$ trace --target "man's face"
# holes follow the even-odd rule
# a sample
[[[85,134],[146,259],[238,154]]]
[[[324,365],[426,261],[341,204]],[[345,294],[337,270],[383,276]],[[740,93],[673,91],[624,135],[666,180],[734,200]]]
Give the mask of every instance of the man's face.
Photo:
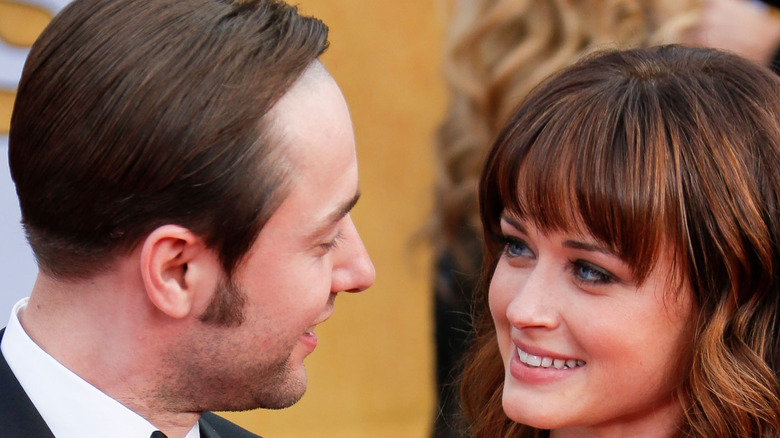
[[[304,393],[307,382],[303,359],[314,350],[317,343],[314,328],[331,316],[336,295],[340,291],[357,292],[368,288],[376,278],[374,268],[349,214],[358,196],[358,175],[353,132],[346,104],[337,85],[320,64],[315,64],[273,108],[274,123],[281,132],[274,133],[288,153],[292,183],[291,192],[263,228],[243,263],[239,266],[231,279],[245,299],[243,323],[235,327],[201,322],[187,343],[172,355],[181,373],[167,387],[177,392],[174,398],[194,401],[193,410],[241,410],[259,407],[282,408],[294,404]]]

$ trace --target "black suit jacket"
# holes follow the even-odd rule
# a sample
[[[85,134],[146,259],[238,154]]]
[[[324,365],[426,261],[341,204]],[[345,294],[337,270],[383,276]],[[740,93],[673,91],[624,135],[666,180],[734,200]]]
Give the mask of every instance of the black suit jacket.
[[[10,369],[4,357],[0,351],[0,438],[55,438],[52,433]],[[256,435],[247,431],[232,423],[210,412],[204,412],[199,422],[201,438],[261,438]],[[4,333],[4,328],[0,332],[0,341]]]

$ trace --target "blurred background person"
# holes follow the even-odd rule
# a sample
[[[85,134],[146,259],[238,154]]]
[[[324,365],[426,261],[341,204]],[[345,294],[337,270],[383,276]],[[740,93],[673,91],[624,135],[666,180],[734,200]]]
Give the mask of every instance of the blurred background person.
[[[689,31],[684,34],[683,41],[692,45],[717,48],[735,53],[753,61],[772,68],[776,73],[780,71],[780,9],[780,1],[775,0],[762,2],[754,0],[702,0],[700,7],[700,17]]]

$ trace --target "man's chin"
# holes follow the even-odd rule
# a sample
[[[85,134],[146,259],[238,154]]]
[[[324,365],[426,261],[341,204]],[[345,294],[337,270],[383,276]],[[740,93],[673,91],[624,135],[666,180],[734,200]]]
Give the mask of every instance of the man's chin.
[[[301,362],[295,365],[293,370],[288,370],[286,377],[283,382],[279,382],[273,386],[277,389],[273,394],[266,392],[259,401],[260,405],[255,407],[274,410],[287,408],[298,402],[303,396],[307,388],[307,376],[305,368]]]
[[[256,404],[248,409],[262,408],[267,409],[282,409],[292,406],[302,398],[307,388],[308,379],[304,361],[309,352],[305,345],[298,342],[283,362],[278,363],[273,369],[264,370],[265,377],[258,381],[254,382],[255,400]]]
[[[237,382],[232,386],[230,391],[220,391],[219,403],[214,403],[205,410],[228,411],[246,411],[260,408],[274,410],[282,409],[292,406],[301,399],[307,389],[307,377],[305,368],[300,360],[296,361],[292,356],[283,364],[278,364],[275,372],[270,373],[268,369],[264,370],[265,377],[255,380],[249,379],[242,382]]]

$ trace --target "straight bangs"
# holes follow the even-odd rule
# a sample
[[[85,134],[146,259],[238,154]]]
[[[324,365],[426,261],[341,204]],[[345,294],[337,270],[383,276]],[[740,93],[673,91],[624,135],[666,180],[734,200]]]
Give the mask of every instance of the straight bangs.
[[[679,223],[679,209],[674,200],[679,199],[674,148],[662,115],[662,107],[655,93],[647,91],[647,84],[634,78],[600,74],[600,79],[589,80],[587,70],[580,75],[569,74],[544,83],[532,93],[516,112],[507,129],[500,134],[488,161],[481,189],[481,211],[486,236],[499,236],[501,214],[532,223],[544,232],[561,231],[591,236],[627,263],[640,284],[652,269],[664,244],[669,243],[677,249],[682,242],[672,233]],[[501,252],[496,239],[487,239],[489,253],[486,267],[490,276]]]

